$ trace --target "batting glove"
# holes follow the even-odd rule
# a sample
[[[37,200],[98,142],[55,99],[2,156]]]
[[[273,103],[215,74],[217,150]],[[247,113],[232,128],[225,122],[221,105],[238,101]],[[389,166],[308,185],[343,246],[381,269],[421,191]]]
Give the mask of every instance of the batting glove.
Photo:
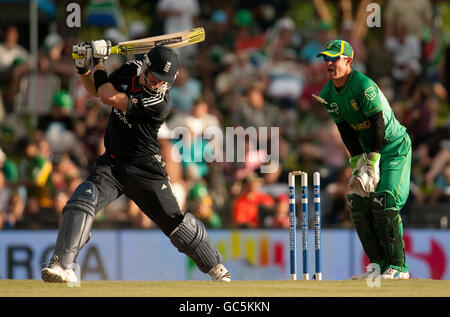
[[[74,45],[73,48],[73,53],[78,54],[76,55],[81,56],[83,57],[79,58],[74,59],[75,65],[79,74],[84,74],[89,70],[92,60],[92,48],[90,44],[88,43],[81,43],[83,44]]]
[[[98,64],[103,64],[105,60],[109,57],[111,48],[111,41],[107,40],[96,40],[91,42],[92,50],[93,50],[94,66]]]

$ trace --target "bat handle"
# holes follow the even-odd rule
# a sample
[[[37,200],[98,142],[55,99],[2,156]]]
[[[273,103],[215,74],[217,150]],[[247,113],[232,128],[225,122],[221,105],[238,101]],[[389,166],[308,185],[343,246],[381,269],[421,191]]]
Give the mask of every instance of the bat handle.
[[[117,46],[112,46],[114,47],[111,47],[110,55],[123,55],[123,52],[122,54]],[[84,57],[84,56],[74,52],[72,53],[72,57],[74,60],[79,59]]]
[[[120,52],[118,45],[114,46],[112,46],[110,50],[110,55],[124,55],[124,54]]]

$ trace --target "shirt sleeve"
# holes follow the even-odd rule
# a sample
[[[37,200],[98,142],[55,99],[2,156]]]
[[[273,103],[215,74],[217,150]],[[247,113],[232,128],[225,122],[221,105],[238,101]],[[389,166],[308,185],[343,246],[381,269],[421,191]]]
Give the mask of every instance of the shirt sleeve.
[[[380,98],[379,91],[378,87],[375,82],[367,78],[368,79],[362,80],[360,90],[359,100],[358,104],[361,105],[361,109],[366,117],[370,117],[378,112],[382,111],[382,103]]]
[[[136,70],[137,66],[133,64],[128,63],[124,63],[121,67],[114,71],[109,75],[109,79],[113,85],[116,90],[120,92],[125,92],[125,91],[122,86],[122,84],[129,84],[129,79],[136,74]]]

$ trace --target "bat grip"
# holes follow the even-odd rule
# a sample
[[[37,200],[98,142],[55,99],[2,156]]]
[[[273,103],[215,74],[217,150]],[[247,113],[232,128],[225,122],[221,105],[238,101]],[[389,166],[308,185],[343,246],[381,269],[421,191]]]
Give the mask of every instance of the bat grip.
[[[110,55],[117,55],[121,54],[117,46],[113,46],[110,51]],[[72,53],[72,57],[74,60],[83,58],[84,56],[74,52]]]
[[[74,60],[83,58],[83,55],[80,55],[76,53],[72,53],[72,57]]]

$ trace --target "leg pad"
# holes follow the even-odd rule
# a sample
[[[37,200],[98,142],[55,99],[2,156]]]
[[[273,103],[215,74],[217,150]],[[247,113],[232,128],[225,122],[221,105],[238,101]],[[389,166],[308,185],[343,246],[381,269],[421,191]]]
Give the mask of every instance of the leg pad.
[[[57,239],[55,250],[54,254],[50,262],[58,262],[66,269],[70,264],[75,262],[77,256],[82,247],[89,241],[91,229],[95,216],[95,211],[98,199],[98,191],[94,183],[87,181],[79,185],[67,203],[63,210],[63,216]]]
[[[403,236],[403,227],[401,217],[396,207],[394,196],[390,192],[384,191],[386,192],[375,193],[371,193],[370,199],[374,216],[375,228],[376,231],[390,265],[402,266],[405,261],[405,254]]]
[[[378,263],[383,271],[386,262],[386,257],[377,236],[374,225],[373,215],[369,207],[369,200],[366,198],[355,194],[347,195],[347,201],[350,208],[350,213],[352,221],[362,245],[365,253],[368,257],[371,263]]]
[[[196,218],[191,213],[186,213],[180,225],[171,233],[169,237],[174,246],[181,252],[192,258],[198,267],[203,273],[207,273],[218,264],[222,262],[222,257],[218,250],[214,246],[209,236],[203,223]]]

